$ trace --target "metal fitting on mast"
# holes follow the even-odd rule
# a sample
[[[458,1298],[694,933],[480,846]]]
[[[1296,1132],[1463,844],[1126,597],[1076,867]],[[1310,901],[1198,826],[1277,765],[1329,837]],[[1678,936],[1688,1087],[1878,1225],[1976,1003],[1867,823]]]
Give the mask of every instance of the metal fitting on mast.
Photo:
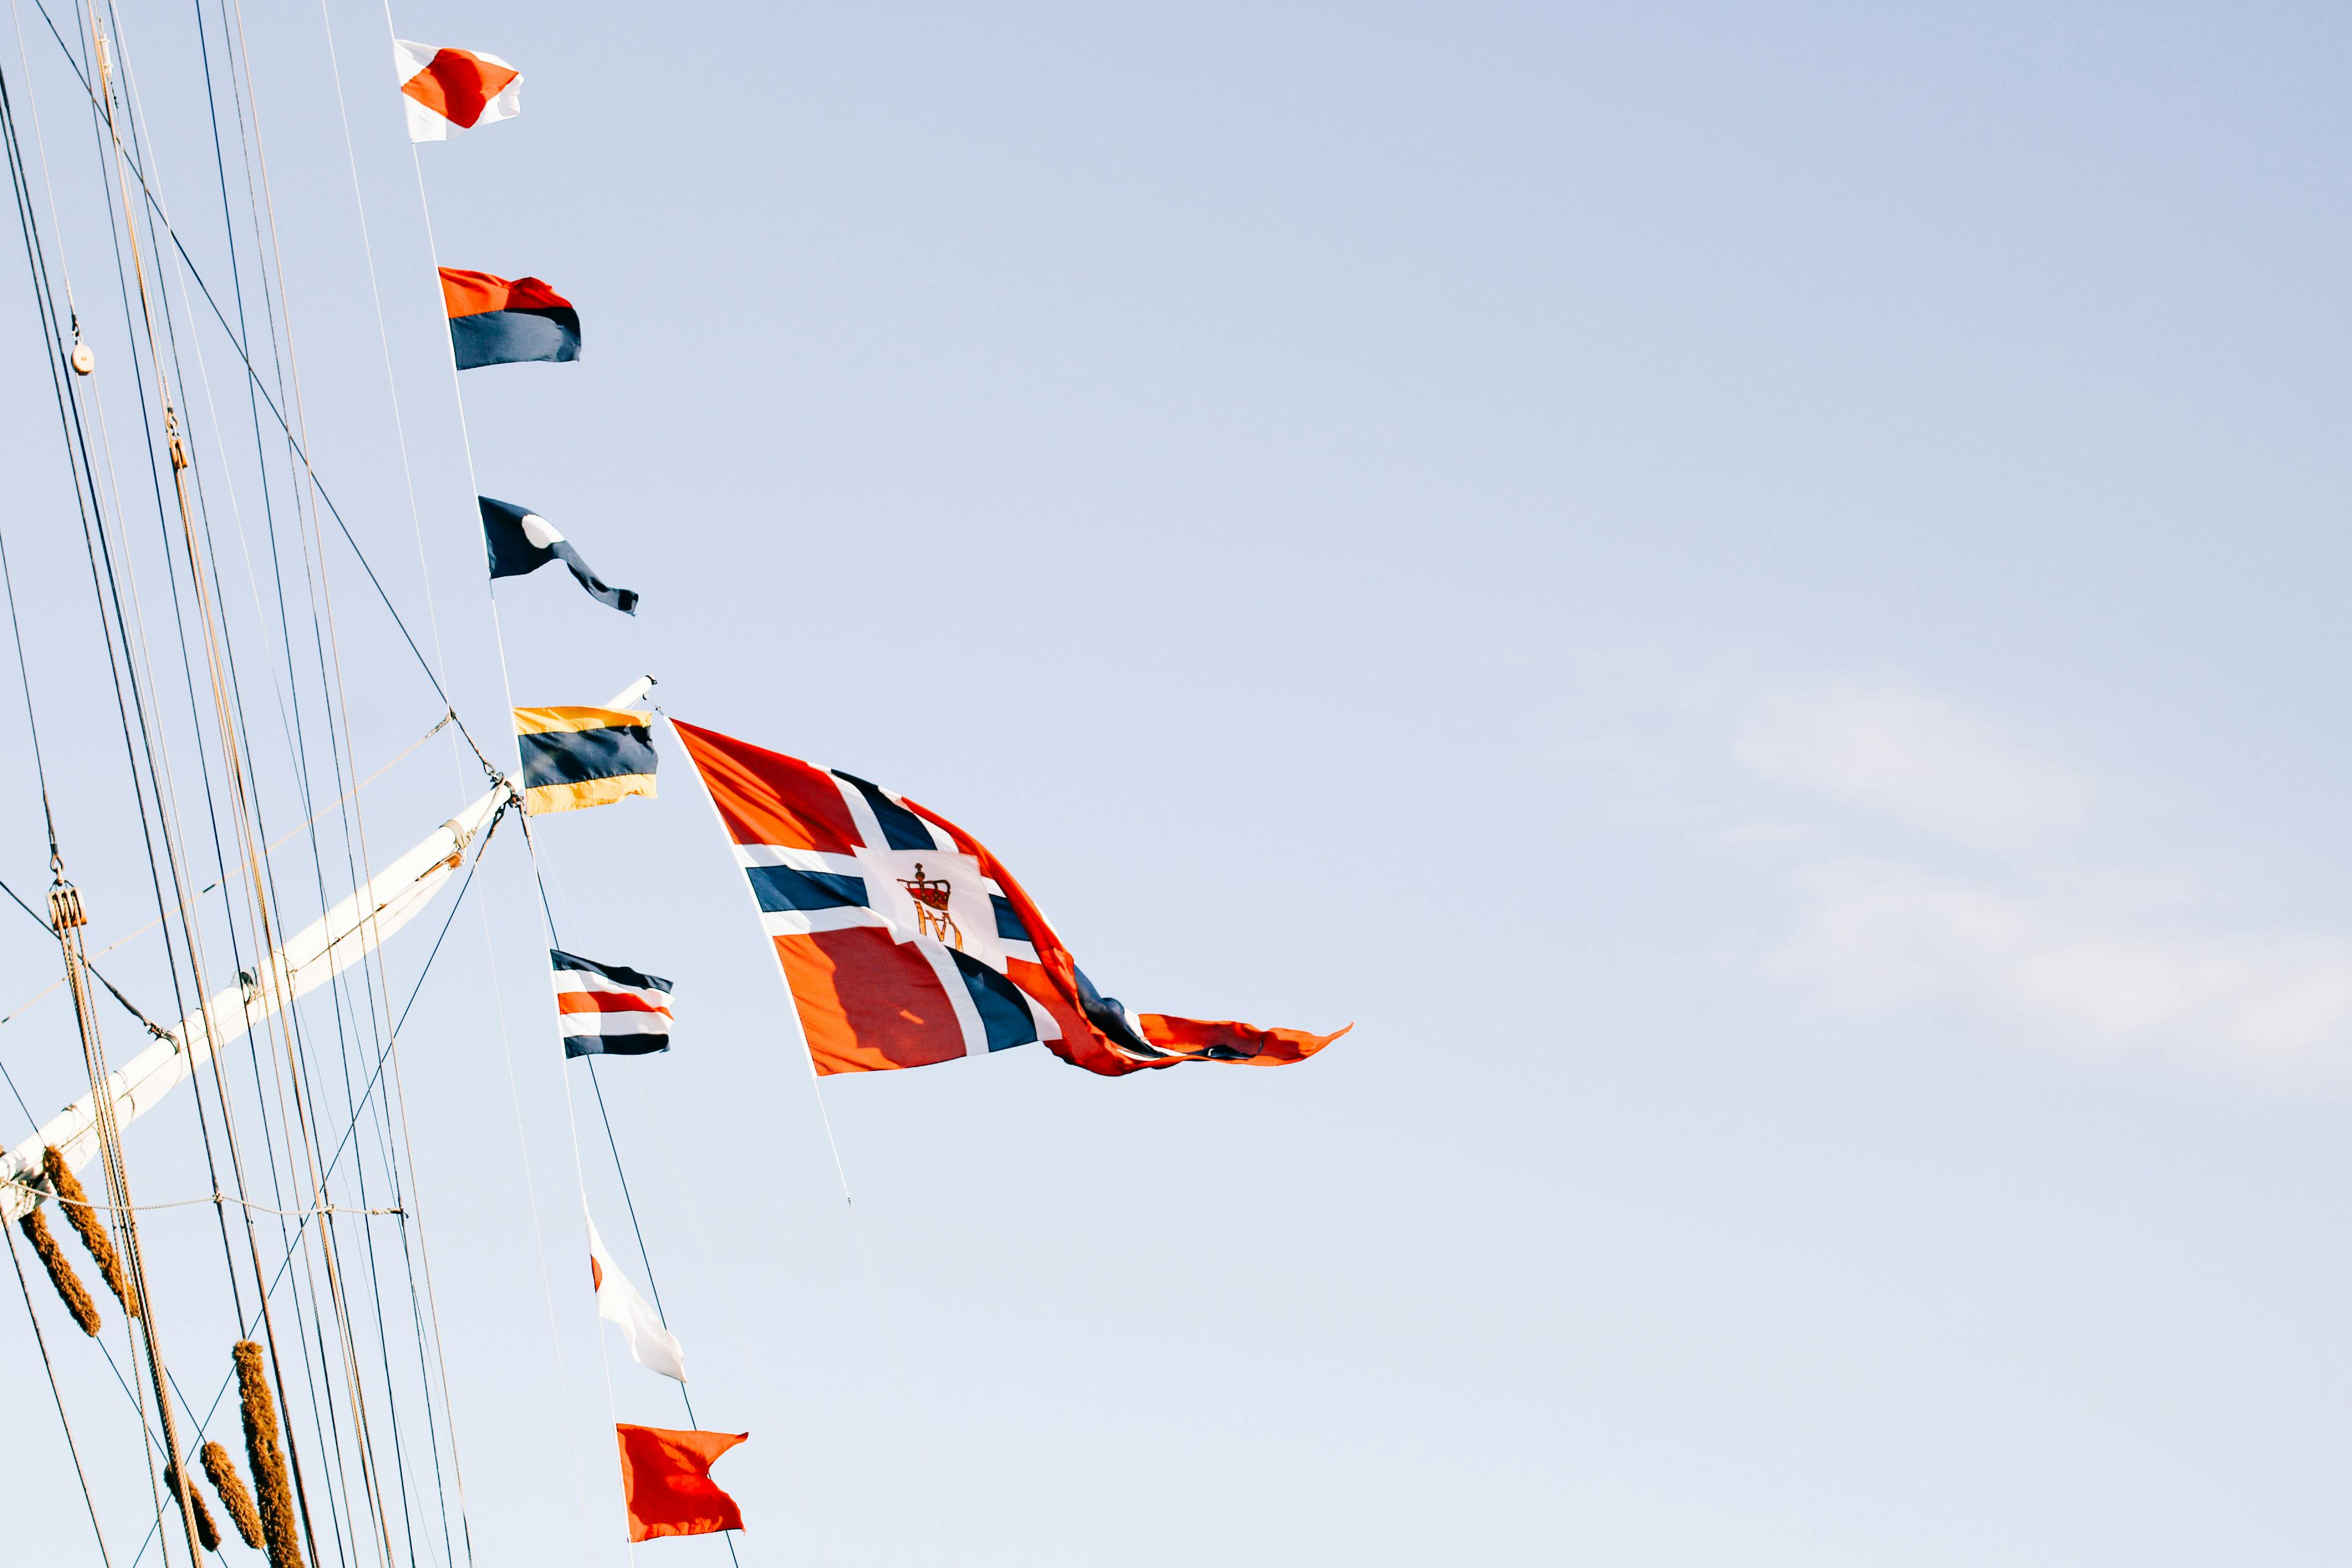
[[[48,896],[52,930],[61,935],[68,930],[87,926],[88,921],[79,889],[73,885],[60,880],[50,891]]]

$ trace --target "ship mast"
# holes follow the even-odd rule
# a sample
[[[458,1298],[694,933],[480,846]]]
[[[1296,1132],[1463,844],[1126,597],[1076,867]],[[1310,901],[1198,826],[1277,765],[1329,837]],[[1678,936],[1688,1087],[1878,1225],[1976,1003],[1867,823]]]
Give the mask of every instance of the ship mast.
[[[484,756],[310,460],[259,131],[240,17],[198,15],[204,94],[229,89],[213,118],[227,276],[208,283],[160,196],[154,142],[111,6],[88,0],[79,29],[51,30],[68,97],[88,99],[101,199],[61,212],[27,73],[21,97],[0,79],[7,162],[70,480],[58,496],[78,520],[137,814],[127,833],[152,876],[170,1001],[138,1016],[184,1016],[117,1067],[100,1033],[83,889],[65,880],[53,827],[48,927],[75,1011],[86,1092],[0,1156],[0,1218],[19,1222],[84,1333],[100,1334],[99,1307],[44,1227],[43,1212],[70,1220],[132,1325],[134,1367],[115,1367],[152,1502],[152,1544],[196,1567],[218,1533],[195,1484],[197,1458],[239,1533],[282,1568],[399,1559],[455,1564],[472,1556],[438,1320],[413,1192],[383,948],[480,858],[520,788]],[[446,713],[489,775],[488,787],[404,852],[381,860],[367,852],[322,518],[331,514]],[[218,1306],[234,1309],[238,1343],[192,1354],[186,1324],[213,1284],[174,1264],[169,1281],[152,1277],[142,1224],[160,1268],[171,1220],[139,1209],[126,1150],[131,1124],[177,1097],[200,1131],[226,1268]],[[124,352],[87,344],[65,251],[40,230],[88,218],[111,240]],[[341,807],[345,865],[331,870],[317,832],[297,879],[273,864],[265,811],[289,787],[308,827]],[[257,585],[250,617],[223,596],[215,535],[225,497],[235,540],[264,554],[260,577],[278,590],[274,626]],[[204,368],[214,323],[232,352],[252,415],[251,448],[235,459]],[[38,760],[32,694],[68,641],[16,624],[18,663]],[[239,1388],[256,1506],[208,1431]],[[288,733],[282,758],[247,731],[247,689],[260,670]],[[244,143],[252,232],[230,211],[231,154]],[[227,1047],[251,1038],[251,1085],[229,1083]],[[133,531],[144,464],[156,481],[150,534]],[[94,1527],[111,1508],[106,1477],[82,1474]],[[74,1372],[50,1374],[69,1447]],[[267,542],[246,537],[238,491],[261,502]],[[329,1195],[339,1159],[360,1200],[350,1207]],[[178,1363],[166,1363],[162,1312],[176,1312]],[[43,584],[24,607],[68,604],[62,584]],[[413,1314],[383,1310],[404,1269]],[[152,646],[140,590],[166,609]],[[195,867],[208,819],[216,879]],[[205,949],[224,931],[230,962],[209,966]],[[86,1194],[73,1173],[95,1163],[102,1174]],[[421,1392],[425,1419],[415,1426],[401,1405]],[[208,1405],[202,1384],[235,1364]],[[70,763],[86,769],[105,753],[84,747]],[[114,1399],[101,1370],[87,1396]],[[39,773],[45,805],[58,754]],[[335,1005],[297,1004],[327,988]],[[35,116],[20,142],[18,105]],[[437,1502],[441,1538],[425,1533]]]

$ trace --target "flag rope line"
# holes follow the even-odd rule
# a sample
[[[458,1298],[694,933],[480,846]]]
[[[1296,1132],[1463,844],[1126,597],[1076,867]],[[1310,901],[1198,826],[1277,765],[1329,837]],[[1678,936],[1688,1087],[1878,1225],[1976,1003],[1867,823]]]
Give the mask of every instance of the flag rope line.
[[[457,421],[469,487],[478,493],[479,486],[470,437],[470,423],[467,414],[462,387],[453,345],[449,358],[452,395],[459,416]],[[495,586],[493,582],[488,584],[487,594],[503,694],[510,714],[514,708],[509,663],[503,636],[502,618],[499,615]],[[420,214],[425,229],[428,249],[432,251],[436,266],[438,262],[437,242],[434,238],[427,190],[415,144],[411,142],[411,154],[418,197]],[[569,1075],[562,1074],[565,1099],[567,1125],[573,1146],[576,1179],[584,1210],[585,1200],[584,1172],[581,1163],[576,1121]],[[544,910],[546,904],[545,879],[540,874],[540,858],[526,811],[519,817]],[[617,1426],[617,1416],[608,1354],[600,1325],[598,1331],[599,1362],[607,1387],[608,1409]],[[388,39],[396,42],[398,34],[391,11],[390,0],[383,0],[383,9]],[[524,773],[519,736],[515,742],[518,778]],[[740,1562],[736,1555],[732,1531],[727,1534],[730,1561]],[[553,929],[551,910],[547,914],[551,942]],[[629,1561],[635,1562],[635,1543],[629,1544]],[[550,1301],[551,1332],[553,1306],[551,1296]],[[511,1080],[512,1066],[509,1052],[509,1072]],[[539,1225],[534,1205],[534,1227]],[[542,1255],[542,1276],[547,1268]],[[520,1131],[520,1108],[518,1104],[518,1128]],[[642,1256],[643,1245],[641,1233],[639,1242]]]
[[[550,1341],[558,1372],[560,1386],[567,1385],[541,1222],[536,1201],[535,1185],[529,1178],[528,1143],[524,1143],[526,1182],[549,1316]],[[509,1037],[504,1016],[502,984],[498,975],[486,901],[483,906],[484,941],[491,952],[491,981],[498,1005],[501,1047],[505,1055],[519,1139],[523,1137],[523,1124]],[[449,359],[452,392],[469,488],[478,490],[468,422],[453,349]],[[594,1536],[590,1521],[593,1514],[576,1440],[567,1423],[567,1440],[580,1497],[582,1528],[593,1557]],[[509,665],[493,584],[488,592],[503,696],[509,716],[514,707]],[[412,163],[428,251],[437,259],[437,243],[434,237],[429,204],[421,164],[412,142]],[[388,37],[397,37],[387,0],[383,11]],[[523,775],[519,738],[514,742],[516,777]],[[530,838],[527,814],[519,812],[527,844]],[[562,1396],[569,1413],[568,1385]]]
[[[585,1224],[588,1212],[583,1166],[577,1128],[577,1120],[569,1072],[562,1072],[560,1076],[563,1083],[567,1129],[574,1159],[575,1184]],[[607,1394],[608,1418],[618,1431],[616,1395],[613,1380],[609,1344],[599,1315],[594,1330],[598,1350],[597,1359]],[[627,1544],[627,1561],[635,1563],[636,1542],[632,1538]],[[625,1486],[623,1499],[625,1515],[626,1510],[626,1494]]]
[[[633,1192],[602,1089],[597,1060],[590,1056],[586,1064],[618,1181],[657,1319],[667,1331],[669,1325],[655,1269],[634,1202]],[[570,910],[549,858],[533,853],[532,861],[552,948],[568,951],[558,931],[551,900],[562,900]],[[817,1523],[816,1509],[812,1505],[805,1510],[822,1559],[829,1564],[835,1561],[830,1543]],[[679,1382],[679,1393],[690,1423],[698,1428],[700,1425],[687,1383]],[[640,1082],[637,1086],[641,1110],[645,1112],[667,1161],[667,1142],[661,1138],[658,1122],[652,1121]],[[735,1555],[734,1538],[738,1531],[722,1531],[733,1561],[740,1562]],[[526,839],[536,848],[526,820]],[[669,1161],[674,1177],[677,1174],[674,1161]]]
[[[666,1331],[669,1326],[626,1173],[605,1105],[593,1057],[588,1059],[589,1074],[630,1224],[658,1321]],[[568,952],[559,931],[550,897],[549,878],[525,813],[521,822],[551,947]],[[583,1170],[581,1166],[575,1113],[568,1062],[563,1073],[568,1122],[572,1127],[576,1170],[584,1211],[587,1200]],[[700,1427],[686,1381],[679,1379],[678,1391],[690,1423]],[[598,1330],[600,1356],[604,1364],[609,1399],[611,1389],[609,1352],[600,1323]],[[734,1538],[738,1531],[717,1531],[724,1537],[731,1561],[740,1566]]]
[[[939,1498],[929,1448],[908,1414],[909,1402],[904,1353],[862,1229],[856,1222],[854,1197],[798,1008],[781,963],[776,962],[772,941],[763,936],[762,942],[785,990],[785,1014],[792,1021],[793,1034],[808,1073],[812,1091],[845,1197],[848,1230],[861,1260],[888,1352],[901,1421],[909,1435],[945,1556],[958,1559]],[[723,842],[733,845],[715,795],[697,765],[687,770],[693,776]],[[753,930],[761,930],[758,899],[748,879],[740,876],[735,879],[754,910]],[[670,732],[677,739],[675,721]]]
[[[823,1527],[814,1496],[802,1490],[803,1475],[791,1465],[791,1452],[788,1444],[779,1466],[789,1479],[795,1502],[807,1521],[820,1559],[830,1568],[837,1562],[828,1533]],[[643,1124],[651,1133],[674,1185],[680,1190],[691,1189],[646,1094],[641,1076],[627,1075]],[[689,1232],[691,1244],[699,1255],[716,1256],[698,1220],[697,1208],[689,1205],[679,1213]]]

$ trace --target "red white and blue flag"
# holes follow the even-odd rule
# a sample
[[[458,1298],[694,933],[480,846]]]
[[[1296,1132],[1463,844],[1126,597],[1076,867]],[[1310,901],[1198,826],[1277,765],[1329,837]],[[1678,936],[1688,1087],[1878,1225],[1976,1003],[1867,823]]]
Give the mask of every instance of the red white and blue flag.
[[[504,60],[486,53],[394,40],[395,59],[412,142],[446,139],[473,126],[519,116],[520,74]]]
[[[1303,1060],[1346,1030],[1330,1035],[1132,1013],[1092,986],[1021,886],[979,841],[929,809],[859,778],[672,721],[714,802],[772,942],[818,1073],[906,1068],[1040,1042],[1067,1061],[1109,1076],[1195,1059],[1272,1065]]]
[[[554,984],[566,1058],[600,1055],[642,1055],[667,1050],[674,1018],[670,1007],[671,981],[620,965],[596,963],[557,949],[551,949]]]

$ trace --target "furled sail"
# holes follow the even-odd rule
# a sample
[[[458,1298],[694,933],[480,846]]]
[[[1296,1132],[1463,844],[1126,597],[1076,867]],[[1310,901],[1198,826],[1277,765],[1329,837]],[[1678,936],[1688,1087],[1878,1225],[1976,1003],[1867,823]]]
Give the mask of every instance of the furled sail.
[[[420,913],[461,866],[467,847],[502,807],[520,800],[514,782],[502,778],[488,792],[370,879],[360,889],[287,942],[253,970],[240,974],[238,986],[219,992],[154,1044],[110,1073],[118,1124],[126,1124],[159,1103],[213,1054],[363,958]],[[32,1140],[0,1156],[0,1218],[14,1220],[40,1202],[42,1150],[57,1146],[70,1168],[79,1169],[100,1152],[92,1099],[85,1094],[42,1127]],[[650,676],[638,679],[603,705],[615,710],[632,708],[656,684]]]
[[[215,1052],[359,961],[423,911],[463,862],[464,851],[475,836],[514,795],[512,784],[504,780],[378,872],[355,892],[239,977],[239,984],[215,994],[161,1039],[110,1074],[119,1123],[128,1123],[156,1105]],[[13,1220],[37,1204],[44,1147],[56,1146],[70,1167],[80,1168],[100,1152],[92,1097],[84,1095],[43,1126],[34,1138],[0,1157],[0,1216]]]

